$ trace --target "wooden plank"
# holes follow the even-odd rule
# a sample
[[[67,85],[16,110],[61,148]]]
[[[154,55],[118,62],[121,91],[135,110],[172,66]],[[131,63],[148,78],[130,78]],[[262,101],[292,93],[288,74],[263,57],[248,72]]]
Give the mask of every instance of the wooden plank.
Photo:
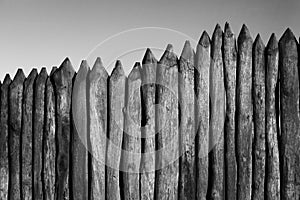
[[[298,63],[297,42],[295,37],[291,30],[287,29],[279,41],[279,61],[280,83],[280,102],[281,138],[280,136],[281,143],[280,147],[281,167],[281,182],[282,184],[281,199],[299,199],[300,187],[300,171],[299,167],[300,163],[299,146],[300,142],[299,137],[299,86]]]
[[[56,171],[57,169],[56,180],[56,186],[55,199],[70,199],[69,188],[69,167],[70,145],[71,125],[70,120],[71,100],[72,86],[72,82],[75,72],[71,64],[70,59],[66,58],[61,65],[58,70],[54,72],[53,76],[56,100],[56,124],[57,150]]]
[[[179,136],[178,97],[178,59],[173,51],[173,47],[169,44],[166,49],[157,66],[157,108],[156,112],[157,138],[157,159],[156,190],[156,199],[174,199],[174,200],[178,199],[179,164]]]
[[[278,82],[278,62],[279,58],[278,47],[278,42],[274,34],[272,34],[267,45],[266,50],[266,95],[265,99],[266,103],[266,147],[267,150],[266,155],[267,161],[266,172],[267,170],[266,179],[266,195],[267,199],[280,200],[280,170],[279,155],[278,136],[277,123],[278,123],[276,115],[276,101],[279,97],[275,93]]]
[[[237,184],[237,170],[236,153],[235,151],[236,147],[235,143],[236,139],[235,132],[236,134],[236,119],[235,115],[236,109],[236,64],[237,58],[236,41],[235,36],[231,29],[229,24],[227,22],[225,25],[223,41],[224,45],[224,76],[225,80],[226,100],[226,113],[224,129],[225,149],[225,199],[236,200]]]
[[[265,184],[266,162],[266,145],[265,131],[266,130],[265,123],[266,125],[265,117],[266,119],[265,110],[265,55],[265,47],[261,39],[259,33],[254,41],[253,48],[253,113],[254,129],[253,152],[253,172],[252,195],[252,199],[264,199]]]
[[[47,78],[45,88],[45,127],[43,139],[43,163],[44,161],[43,170],[43,174],[44,183],[43,188],[44,194],[43,198],[46,200],[53,200],[55,196],[55,178],[56,156],[56,148],[55,131],[56,127],[55,122],[55,101],[54,90],[52,80],[53,73],[57,70],[57,67],[53,67],[49,77]]]
[[[179,189],[179,198],[193,200],[196,196],[196,187],[195,148],[195,125],[194,102],[194,53],[190,45],[190,41],[186,41],[183,48],[182,53],[179,60],[179,73],[178,77],[179,81],[179,98],[180,120],[179,128],[180,154],[180,166]]]
[[[122,171],[123,179],[123,186],[122,191],[124,195],[124,200],[129,200],[133,199],[138,200],[140,199],[140,184],[139,177],[141,154],[141,72],[140,74],[141,67],[140,63],[136,63],[128,76],[127,82],[126,97],[125,121],[124,128],[123,144],[122,161],[120,170]]]
[[[22,69],[18,69],[16,74],[12,82],[9,86],[9,95],[8,106],[9,114],[8,118],[9,122],[8,124],[9,132],[9,144],[8,142],[10,160],[9,161],[9,174],[10,172],[9,181],[9,193],[8,198],[11,200],[17,200],[21,199],[20,170],[21,166],[20,165],[20,157],[21,159],[20,150],[20,145],[22,129],[22,111],[23,89],[23,83],[25,79],[25,76]]]
[[[208,177],[209,173],[208,168],[209,160],[208,162],[209,142],[209,72],[211,61],[210,38],[205,30],[202,34],[198,44],[197,45],[195,64],[195,110],[196,127],[197,135],[196,139],[197,165],[197,199],[202,200],[206,200],[207,193],[208,187]]]
[[[33,195],[35,199],[41,199],[43,198],[42,181],[42,147],[44,126],[44,122],[45,116],[44,117],[45,101],[45,89],[46,79],[48,78],[48,74],[47,73],[46,68],[42,68],[39,74],[36,79],[34,87],[34,92],[33,127]]]
[[[107,114],[108,92],[107,88],[108,84],[108,74],[103,65],[100,58],[97,58],[92,70],[89,74],[89,93],[88,100],[89,98],[88,113],[89,123],[88,131],[90,139],[91,165],[91,169],[90,173],[91,179],[91,199],[105,199],[105,173],[105,164],[106,146],[107,124]]]
[[[73,193],[73,200],[86,200],[88,197],[88,168],[87,133],[87,106],[86,102],[87,98],[86,95],[87,81],[86,79],[89,72],[89,66],[85,60],[81,62],[80,68],[76,76],[73,87],[72,97],[72,101],[73,133],[71,141],[72,149],[72,168],[71,172],[72,180],[71,185]]]
[[[11,79],[8,73],[6,75],[3,82],[1,86],[0,93],[1,102],[0,107],[0,128],[1,132],[0,137],[0,172],[1,170],[0,177],[0,199],[8,199],[9,175],[9,162],[8,141],[8,109],[9,93],[8,91],[11,80]]]
[[[237,161],[238,166],[237,170],[238,172],[237,199],[250,200],[251,198],[252,171],[252,149],[253,127],[252,114],[253,116],[252,105],[252,44],[253,42],[248,29],[244,24],[238,38],[238,47],[237,70],[237,105],[236,109],[237,115]]]
[[[119,169],[121,156],[123,132],[123,127],[124,122],[123,109],[125,105],[125,89],[126,77],[120,61],[118,60],[112,73],[109,80],[109,132],[107,146],[106,162],[107,166],[106,187],[106,198],[109,199],[120,200],[121,197],[119,183]]]
[[[210,163],[211,173],[209,178],[211,185],[208,196],[211,199],[224,199],[224,135],[223,130],[224,126],[225,116],[225,98],[224,75],[223,68],[222,49],[222,42],[223,33],[221,27],[217,24],[213,33],[211,46],[212,48],[211,55],[210,80],[209,90],[210,96],[210,109],[211,107],[209,130],[209,149],[211,150],[209,160],[210,158]]]
[[[37,76],[37,69],[34,68],[30,73],[24,82],[23,102],[22,109],[22,119],[23,123],[22,134],[22,147],[21,151],[22,157],[21,156],[22,162],[22,167],[21,171],[22,179],[21,183],[22,187],[22,199],[27,200],[32,200],[32,182],[33,174],[32,176],[33,158],[33,149],[32,145],[33,141],[32,142],[33,134],[33,103],[34,99],[33,95],[34,87],[34,83]]]
[[[142,147],[141,170],[140,180],[141,184],[141,200],[153,200],[155,195],[154,191],[155,185],[155,133],[155,93],[156,89],[155,85],[156,79],[156,73],[157,61],[149,49],[148,48],[142,62],[142,99],[143,103],[142,118]]]

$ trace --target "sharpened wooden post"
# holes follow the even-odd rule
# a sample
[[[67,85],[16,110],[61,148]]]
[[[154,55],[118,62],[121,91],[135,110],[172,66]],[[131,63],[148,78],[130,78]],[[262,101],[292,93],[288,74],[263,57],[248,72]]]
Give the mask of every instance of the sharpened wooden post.
[[[86,79],[89,72],[89,67],[85,59],[81,64],[78,73],[77,73],[73,87],[72,98],[72,105],[73,131],[71,143],[72,147],[72,168],[71,172],[72,180],[71,186],[74,200],[84,200],[88,199],[88,157],[87,134],[87,103],[86,105],[87,98],[86,93],[87,85],[87,81]]]
[[[299,146],[300,142],[299,135],[299,85],[298,62],[297,42],[295,37],[291,30],[287,29],[279,41],[279,60],[280,82],[280,105],[281,135],[280,140],[281,138],[280,152],[282,172],[281,177],[281,190],[281,197],[283,200],[290,199],[299,199],[300,189],[300,163]]]
[[[57,148],[56,171],[57,171],[56,178],[56,186],[55,199],[57,200],[70,199],[69,192],[69,165],[70,147],[71,123],[70,118],[71,104],[72,82],[75,72],[71,64],[70,59],[66,58],[61,65],[58,70],[54,71],[53,77],[55,90],[56,102],[56,126]]]
[[[106,189],[106,198],[109,199],[120,200],[121,198],[119,183],[119,170],[121,155],[122,146],[123,130],[124,118],[123,111],[125,104],[125,89],[126,77],[120,61],[118,60],[112,73],[109,79],[109,131],[107,145],[106,163],[107,163]]]
[[[8,91],[11,80],[10,76],[7,74],[5,77],[0,90],[1,97],[0,112],[0,128],[1,132],[0,137],[0,171],[1,169],[0,178],[0,199],[8,199],[9,175],[9,161],[8,140],[9,134],[8,125],[8,111],[9,91]]]
[[[209,73],[211,61],[210,40],[209,36],[205,30],[202,34],[198,44],[197,45],[195,64],[195,109],[196,107],[195,113],[197,137],[196,136],[197,168],[197,191],[197,199],[202,200],[206,200],[207,193],[208,187],[208,177],[209,173],[208,169],[209,137]]]
[[[280,200],[280,170],[279,155],[278,136],[277,123],[279,123],[277,120],[275,103],[277,98],[275,91],[278,84],[278,62],[279,58],[278,47],[278,41],[273,33],[266,47],[266,87],[266,114],[266,145],[267,149],[266,156],[267,161],[266,172],[267,170],[266,179],[266,192],[265,190],[267,200]]]
[[[46,81],[45,92],[45,127],[43,139],[43,158],[44,166],[43,164],[44,183],[43,187],[44,195],[44,200],[53,200],[55,196],[55,184],[56,150],[56,142],[55,131],[56,127],[55,120],[55,101],[54,90],[52,82],[53,73],[58,69],[54,66],[49,76]]]
[[[125,200],[140,200],[140,186],[139,177],[141,154],[141,72],[140,74],[141,67],[140,63],[136,63],[128,76],[127,87],[126,103],[125,116],[124,132],[123,141],[123,146],[122,161],[120,170],[122,171],[123,177],[123,186],[122,191],[124,195]]]
[[[182,200],[186,199],[191,200],[195,199],[196,195],[196,181],[195,148],[195,124],[194,103],[194,99],[195,95],[194,90],[194,53],[190,45],[190,41],[186,41],[183,48],[182,53],[179,60],[179,72],[178,76],[179,82],[179,96],[180,122],[179,127],[180,155],[180,166],[179,189],[179,198]]]
[[[237,174],[236,149],[236,114],[236,72],[237,58],[236,41],[235,36],[230,27],[228,23],[225,24],[223,43],[224,65],[225,86],[226,94],[226,115],[224,128],[225,152],[225,199],[232,200],[236,200],[237,188]]]
[[[105,193],[106,189],[105,182],[105,163],[107,132],[107,112],[108,92],[107,88],[108,84],[108,74],[104,67],[100,58],[97,58],[95,63],[89,75],[89,97],[88,95],[89,103],[88,107],[89,113],[88,117],[89,121],[88,133],[90,140],[91,166],[90,176],[91,178],[91,199],[105,199]]]
[[[32,194],[32,182],[33,174],[32,176],[33,160],[33,140],[32,142],[33,136],[33,106],[34,96],[33,98],[34,92],[34,83],[37,76],[37,69],[33,69],[28,76],[24,82],[23,102],[22,109],[22,119],[23,123],[22,134],[22,147],[21,151],[22,157],[21,156],[22,162],[22,167],[21,171],[22,179],[22,199],[27,200],[33,199]]]
[[[213,34],[211,46],[212,49],[211,54],[210,81],[209,87],[211,108],[210,122],[209,127],[209,149],[211,150],[209,159],[210,159],[211,176],[209,176],[211,183],[211,187],[208,195],[209,199],[217,200],[221,200],[225,198],[224,193],[224,136],[223,132],[225,117],[225,95],[224,80],[223,63],[221,47],[222,47],[222,41],[223,33],[221,27],[217,24]]]
[[[142,115],[142,144],[141,171],[140,177],[141,187],[141,200],[154,200],[155,176],[155,135],[156,131],[155,120],[155,97],[156,85],[155,87],[156,79],[156,73],[157,61],[150,50],[148,48],[142,62],[142,100],[143,104]]]
[[[237,156],[238,176],[237,195],[237,199],[250,200],[251,198],[252,171],[252,150],[253,128],[253,123],[252,119],[253,115],[252,96],[252,44],[253,42],[248,29],[244,24],[238,38],[238,47],[237,70],[237,103],[236,107],[237,117]]]
[[[166,49],[157,66],[157,94],[157,108],[156,112],[157,138],[157,155],[156,164],[157,168],[156,179],[156,199],[164,200],[171,199],[175,200],[178,199],[179,164],[179,128],[178,105],[178,59],[173,51],[173,47],[169,44]]]
[[[10,172],[9,181],[9,200],[17,200],[21,199],[21,195],[20,168],[21,168],[20,163],[20,150],[21,146],[20,145],[22,129],[22,112],[23,90],[23,83],[25,79],[25,76],[22,69],[18,69],[18,70],[12,82],[9,86],[9,98],[8,103],[9,117],[8,115],[9,123],[9,141],[8,146],[9,150],[9,174]]]
[[[253,153],[253,172],[252,195],[252,199],[257,200],[264,199],[266,167],[266,141],[265,137],[266,133],[265,123],[266,125],[265,117],[266,119],[265,110],[265,47],[261,39],[259,33],[254,41],[253,48],[253,112],[254,130]]]

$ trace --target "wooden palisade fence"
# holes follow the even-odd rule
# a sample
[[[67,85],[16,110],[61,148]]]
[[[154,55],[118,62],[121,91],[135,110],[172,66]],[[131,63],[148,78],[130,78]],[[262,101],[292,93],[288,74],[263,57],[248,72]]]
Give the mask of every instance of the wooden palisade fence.
[[[0,99],[0,200],[39,199],[51,200],[76,199],[114,200],[125,199],[145,200],[176,199],[184,200],[223,199],[234,200],[291,199],[300,200],[300,124],[299,91],[299,45],[291,30],[287,29],[278,42],[273,33],[266,47],[259,35],[253,40],[245,24],[236,40],[227,22],[224,31],[217,24],[211,39],[204,31],[194,52],[188,40],[184,45],[181,55],[177,57],[169,44],[159,61],[155,58],[150,49],[147,50],[141,64],[137,62],[128,76],[125,75],[121,62],[117,61],[111,75],[108,74],[99,57],[90,71],[87,61],[83,61],[78,72],[74,70],[68,58],[64,60],[59,68],[54,67],[49,75],[44,67],[39,73],[34,68],[26,78],[21,68],[18,70],[12,81],[8,74],[1,84]]]

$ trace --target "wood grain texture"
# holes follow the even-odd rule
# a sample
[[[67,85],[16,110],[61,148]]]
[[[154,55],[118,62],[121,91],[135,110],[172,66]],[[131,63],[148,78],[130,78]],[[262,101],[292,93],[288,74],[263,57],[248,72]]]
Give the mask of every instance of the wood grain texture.
[[[274,34],[272,34],[267,45],[266,50],[266,97],[266,144],[266,157],[267,161],[266,172],[267,170],[266,179],[266,188],[265,192],[266,199],[271,200],[280,200],[280,169],[279,156],[278,133],[277,125],[280,121],[277,121],[276,103],[276,99],[280,98],[276,94],[276,88],[279,84],[278,79],[278,63],[279,57],[278,46],[278,42]]]
[[[237,170],[238,172],[237,199],[251,200],[252,169],[252,151],[253,129],[253,122],[252,89],[252,46],[253,42],[248,29],[244,24],[238,38],[238,47],[237,70],[237,103],[236,107],[237,117],[237,162],[238,166]]]
[[[300,142],[299,137],[299,86],[298,63],[297,42],[294,35],[290,29],[287,29],[279,41],[279,61],[280,83],[280,102],[281,138],[280,136],[281,143],[280,147],[281,167],[281,184],[281,199],[300,199],[300,163],[299,146]]]
[[[155,120],[155,99],[156,85],[155,87],[156,79],[156,73],[157,61],[150,50],[148,48],[142,62],[142,100],[143,104],[142,115],[142,146],[141,169],[140,181],[141,183],[141,200],[153,200],[155,195],[154,191],[155,185],[155,136],[156,131]]]
[[[71,64],[70,59],[66,58],[61,65],[58,70],[54,71],[53,78],[55,91],[56,103],[56,128],[57,148],[56,171],[57,171],[56,178],[56,186],[55,199],[57,200],[70,199],[69,188],[69,172],[70,150],[70,146],[71,124],[70,118],[71,104],[72,82],[75,72]]]
[[[208,168],[209,162],[208,158],[209,148],[209,112],[210,114],[209,105],[209,73],[211,62],[211,56],[210,39],[208,34],[204,31],[201,36],[197,46],[195,61],[195,110],[196,127],[197,135],[196,139],[197,165],[197,193],[196,195],[198,200],[206,200],[207,193],[208,189],[208,177],[209,173]]]
[[[181,154],[180,160],[179,195],[179,199],[187,199],[191,200],[195,199],[196,195],[196,176],[195,153],[195,124],[194,101],[194,53],[190,45],[190,41],[186,41],[183,48],[182,53],[179,60],[179,72],[178,76],[179,82],[179,96],[180,122],[179,126],[180,156]]]
[[[235,36],[231,29],[230,25],[227,22],[225,25],[223,41],[224,67],[224,73],[226,96],[226,115],[224,128],[225,152],[225,199],[235,200],[237,192],[237,175],[236,148],[236,112],[236,78],[237,60],[237,56],[236,41]]]
[[[86,94],[87,86],[87,81],[86,79],[89,72],[89,67],[85,59],[81,64],[78,72],[75,78],[72,93],[72,117],[73,133],[71,139],[72,158],[72,163],[71,176],[72,180],[71,184],[73,196],[72,199],[77,200],[84,200],[88,199],[88,157],[87,134],[87,98]]]
[[[33,158],[33,145],[32,147],[33,141],[32,142],[33,134],[33,103],[34,99],[33,95],[34,91],[34,83],[36,78],[38,74],[37,69],[33,69],[28,76],[24,82],[23,102],[22,107],[22,119],[23,123],[22,134],[22,147],[21,151],[22,157],[21,156],[22,162],[22,167],[21,171],[22,177],[22,199],[27,200],[32,200],[32,182],[33,174],[32,176]]]
[[[0,97],[1,101],[0,108],[0,128],[1,132],[0,137],[0,199],[8,199],[9,175],[9,162],[8,141],[9,134],[8,125],[8,108],[9,102],[8,104],[9,98],[9,86],[12,80],[8,74],[7,73],[2,83],[0,90]]]
[[[51,200],[55,199],[55,174],[56,168],[55,170],[56,164],[56,142],[55,138],[56,138],[55,132],[56,128],[55,119],[55,98],[53,84],[52,82],[53,74],[57,69],[57,67],[53,67],[46,81],[45,90],[45,126],[43,138],[43,177],[44,181],[43,188],[44,193],[43,198],[45,200]]]
[[[121,199],[119,178],[120,179],[119,169],[121,156],[122,144],[123,133],[124,123],[124,116],[123,111],[125,104],[125,89],[126,77],[122,66],[120,61],[118,60],[112,73],[109,79],[109,128],[107,147],[106,162],[107,166],[106,185],[106,198],[109,199],[119,200]]]
[[[124,128],[123,144],[122,161],[120,169],[122,172],[123,183],[123,187],[122,191],[124,195],[125,200],[140,200],[140,184],[139,177],[141,154],[141,72],[141,67],[140,63],[136,63],[128,76],[127,82],[126,97],[125,121]]]
[[[9,122],[8,124],[9,130],[9,144],[8,142],[9,152],[9,194],[8,196],[9,200],[17,200],[21,199],[21,190],[20,171],[21,173],[20,158],[21,158],[20,151],[21,146],[20,145],[22,129],[22,112],[23,90],[23,85],[25,78],[25,76],[22,69],[18,69],[16,74],[12,82],[9,86],[9,95],[8,106],[9,114],[8,118]]]
[[[179,164],[179,135],[178,96],[178,59],[174,52],[172,46],[168,45],[157,66],[157,86],[156,90],[157,98],[156,123],[157,129],[157,152],[156,167],[157,171],[156,176],[156,199],[160,199],[164,200],[169,199],[178,199]]]

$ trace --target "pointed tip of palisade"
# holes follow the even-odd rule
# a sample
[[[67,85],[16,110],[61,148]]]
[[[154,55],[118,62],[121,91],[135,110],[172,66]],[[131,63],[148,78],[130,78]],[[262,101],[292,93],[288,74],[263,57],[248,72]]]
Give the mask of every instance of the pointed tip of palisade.
[[[265,47],[260,35],[261,34],[257,34],[257,35],[254,42],[254,48],[264,48]]]
[[[173,45],[172,44],[168,44],[165,51],[168,52],[173,52]]]
[[[248,39],[252,40],[252,38],[249,30],[245,24],[244,23],[239,34],[238,38],[238,42],[244,42],[244,40],[250,40]]]
[[[272,34],[268,42],[267,47],[267,51],[272,51],[276,49],[278,49],[278,43],[275,33],[272,33]]]
[[[43,67],[40,72],[36,80],[36,82],[42,82],[46,81],[46,80],[48,76],[48,75],[47,71],[45,67]]]
[[[157,61],[152,52],[150,49],[151,48],[147,48],[147,49],[144,56],[142,60],[142,64],[154,63],[157,62]]]
[[[89,68],[89,66],[86,60],[82,60],[81,65],[80,63],[80,67],[78,72],[79,74],[79,71],[88,72]]]
[[[182,58],[186,60],[190,60],[193,56],[194,52],[193,54],[193,50],[192,48],[189,40],[186,40],[184,44],[184,46],[180,57],[182,60]]]
[[[33,68],[30,72],[27,78],[27,79],[31,77],[34,77],[38,74],[37,69],[38,68]]]
[[[100,57],[97,57],[95,62],[90,73],[89,74],[89,79],[91,82],[95,80],[98,80],[98,78],[103,77],[107,78],[108,77],[108,73],[103,65],[102,61]]]
[[[50,76],[54,75],[52,74],[56,72],[55,71],[58,69],[57,66],[53,66],[51,70],[50,75]]]
[[[205,31],[204,30],[200,38],[199,43],[200,45],[206,48],[207,47],[210,45],[210,38],[207,32]]]
[[[60,66],[59,69],[66,71],[68,71],[72,73],[75,73],[75,71],[73,67],[69,58],[67,56]]]
[[[295,40],[296,42],[296,39],[291,29],[289,28],[288,27],[282,36],[279,41],[280,43],[284,41]]]
[[[117,60],[114,68],[111,74],[111,76],[124,76],[125,74],[122,64],[120,60]]]
[[[231,28],[229,23],[227,21],[225,24],[224,31],[225,37],[230,37],[234,35],[234,34]]]
[[[128,76],[128,79],[133,80],[139,79],[141,78],[140,69],[141,71],[141,66],[139,62],[136,62],[133,67],[131,71]]]
[[[171,62],[171,63],[176,62],[177,62],[177,57],[174,53],[173,50],[173,46],[172,44],[168,44],[165,51],[164,52],[159,61],[160,64],[165,64]]]
[[[215,27],[213,35],[216,34],[222,33],[222,29],[219,23],[217,23]]]
[[[22,69],[20,68],[19,67],[13,79],[13,82],[23,83],[23,82],[25,79],[26,78],[24,73]]]
[[[8,84],[10,84],[12,80],[9,74],[6,74],[3,82],[3,85]]]

